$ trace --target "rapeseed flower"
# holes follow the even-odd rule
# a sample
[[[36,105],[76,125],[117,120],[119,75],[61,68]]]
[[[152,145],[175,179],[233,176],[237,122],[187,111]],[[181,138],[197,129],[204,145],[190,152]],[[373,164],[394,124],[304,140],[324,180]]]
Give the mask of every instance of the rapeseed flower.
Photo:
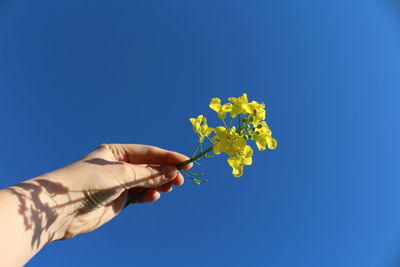
[[[223,120],[226,116],[227,111],[228,112],[231,112],[233,106],[231,103],[227,103],[223,105],[221,105],[221,100],[218,98],[215,98],[211,99],[209,106],[212,110],[216,111],[219,118]]]
[[[228,158],[228,163],[232,168],[232,173],[234,177],[241,177],[243,173],[243,166],[246,165],[251,165],[252,163],[252,158],[253,152],[252,148],[248,145],[246,145],[243,150],[238,153],[235,155]]]
[[[196,161],[202,157],[208,158],[207,153],[213,151],[216,156],[224,153],[228,155],[227,163],[232,167],[232,176],[239,177],[243,175],[243,169],[245,165],[252,165],[253,148],[247,143],[253,140],[259,151],[265,150],[266,148],[273,149],[277,148],[277,141],[272,137],[272,133],[265,120],[266,118],[265,104],[256,101],[248,102],[247,94],[243,93],[239,98],[231,97],[228,99],[230,103],[222,104],[220,98],[212,98],[210,102],[209,107],[216,112],[219,119],[221,119],[223,126],[212,128],[207,125],[207,120],[204,115],[200,115],[196,118],[189,118],[194,131],[199,136],[198,145],[192,158],[177,165],[177,168],[190,176],[193,181],[200,184],[208,180],[201,180],[191,176],[200,177],[201,175],[182,170],[183,166]],[[204,150],[202,146],[205,136],[211,142],[211,146]],[[228,126],[224,120],[228,113],[230,113],[231,120]],[[231,126],[233,119],[240,114],[235,125]],[[201,153],[195,154],[199,148]],[[213,132],[214,136],[210,137]]]
[[[211,139],[216,142],[213,146],[214,153],[217,155],[223,152],[229,155],[233,155],[243,150],[246,145],[246,140],[236,132],[236,128],[232,127],[231,129],[226,129],[225,127],[219,126],[221,127],[215,127],[214,131],[216,135]]]
[[[273,138],[272,137],[272,133],[265,121],[262,121],[257,127],[255,132],[252,134],[251,139],[255,141],[256,145],[260,151],[265,150],[267,145],[269,149],[274,149],[277,147],[277,143],[275,139]]]
[[[241,97],[235,98],[236,97],[231,97],[228,99],[233,105],[231,112],[231,117],[234,118],[239,114],[247,114],[251,113],[251,112],[247,98],[247,94],[245,92]]]
[[[199,136],[199,143],[202,143],[205,137],[209,136],[211,133],[213,129],[208,127],[207,123],[207,119],[202,115],[199,115],[196,119],[194,118],[190,118],[190,123],[191,121],[194,130]]]
[[[265,120],[266,116],[265,105],[264,103],[259,103],[256,101],[252,101],[252,102],[248,104],[251,111],[251,112],[249,115],[249,121],[254,124],[258,124],[259,121],[264,120]]]

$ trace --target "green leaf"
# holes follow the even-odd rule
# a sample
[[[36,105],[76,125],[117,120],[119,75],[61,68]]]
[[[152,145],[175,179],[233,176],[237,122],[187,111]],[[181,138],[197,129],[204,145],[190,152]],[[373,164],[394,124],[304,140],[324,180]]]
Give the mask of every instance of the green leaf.
[[[205,174],[198,174],[187,171],[185,171],[186,173],[192,176],[199,177],[203,176]]]
[[[208,179],[204,180],[200,180],[195,178],[191,178],[195,183],[199,185],[207,181],[208,181]]]

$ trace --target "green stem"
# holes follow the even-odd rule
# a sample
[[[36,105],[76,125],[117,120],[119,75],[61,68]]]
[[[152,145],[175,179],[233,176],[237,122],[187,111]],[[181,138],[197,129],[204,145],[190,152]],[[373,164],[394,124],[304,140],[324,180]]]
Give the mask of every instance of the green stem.
[[[224,120],[225,119],[221,119],[226,129],[230,129],[229,128],[226,124]]]
[[[208,136],[207,135],[208,140],[213,144],[215,144],[215,142]]]
[[[193,157],[197,152],[201,144],[200,142],[199,142],[192,156]]]
[[[213,149],[213,146],[211,146],[194,157],[190,158],[190,159],[183,162],[177,165],[176,164],[176,168],[179,170],[182,170],[183,167],[195,161],[203,156],[209,152]]]
[[[231,125],[232,125],[233,118],[231,116],[228,128],[231,129]]]

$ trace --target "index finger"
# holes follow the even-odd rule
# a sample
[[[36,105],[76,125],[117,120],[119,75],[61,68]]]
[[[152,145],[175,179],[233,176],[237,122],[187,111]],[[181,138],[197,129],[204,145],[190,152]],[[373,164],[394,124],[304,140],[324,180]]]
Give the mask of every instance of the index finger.
[[[175,166],[189,159],[188,157],[180,153],[159,148],[154,146],[133,144],[106,144],[107,148],[111,150],[116,160],[123,161],[134,164],[153,164],[166,166],[167,165]],[[189,164],[183,169],[189,169],[193,164]]]

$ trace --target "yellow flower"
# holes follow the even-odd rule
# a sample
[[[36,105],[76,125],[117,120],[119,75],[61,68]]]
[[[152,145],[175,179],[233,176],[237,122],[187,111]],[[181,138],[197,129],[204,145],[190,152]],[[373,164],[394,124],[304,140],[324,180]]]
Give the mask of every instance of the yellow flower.
[[[217,112],[218,116],[220,119],[224,119],[226,116],[226,112],[230,112],[232,109],[232,105],[231,103],[227,103],[223,105],[221,105],[221,100],[218,98],[212,98],[210,102],[209,107],[213,110]]]
[[[236,132],[236,128],[232,126],[232,129],[228,130],[224,127],[219,126],[221,127],[218,127],[214,128],[214,132],[217,134],[213,137],[213,141],[217,142],[213,145],[213,147],[214,153],[218,155],[222,152],[223,152],[229,155],[233,155],[237,153],[239,151],[243,150],[246,145],[246,140],[238,134]]]
[[[196,118],[198,119],[192,118],[190,118],[190,122],[191,122],[193,126],[193,130],[199,135],[199,142],[202,143],[205,137],[209,136],[210,134],[213,130],[212,128],[208,127],[207,123],[207,119],[202,115],[200,115]],[[202,125],[200,124],[203,123]]]
[[[257,146],[260,151],[265,150],[267,145],[269,149],[275,149],[277,146],[277,141],[273,138],[272,137],[272,133],[265,121],[261,121],[261,123],[256,127],[256,131],[255,132],[250,139],[255,140]]]
[[[250,115],[249,116],[249,121],[255,125],[258,124],[259,121],[264,120],[266,116],[265,105],[264,103],[259,103],[255,101],[251,101],[253,102],[249,103],[249,107],[251,111]]]
[[[190,118],[190,122],[192,123],[193,129],[196,133],[199,133],[200,131],[200,125],[203,120],[204,115],[200,115],[196,118],[198,119],[192,118]]]
[[[248,145],[246,145],[243,150],[234,156],[228,158],[228,163],[232,168],[232,173],[234,177],[238,177],[242,176],[243,172],[243,166],[246,165],[251,165],[252,163],[252,158],[253,152],[252,148]]]
[[[251,112],[247,98],[247,94],[245,92],[241,97],[237,98],[233,97],[231,97],[228,99],[233,105],[231,112],[231,117],[234,118],[239,114],[250,114]]]

